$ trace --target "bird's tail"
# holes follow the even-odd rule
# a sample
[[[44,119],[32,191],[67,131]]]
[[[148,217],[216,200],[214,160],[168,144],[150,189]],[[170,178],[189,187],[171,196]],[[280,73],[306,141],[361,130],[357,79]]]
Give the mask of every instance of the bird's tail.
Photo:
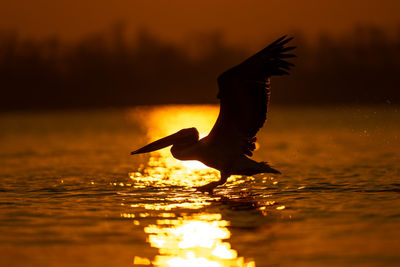
[[[263,171],[263,173],[268,173],[281,174],[281,172],[273,168],[266,162],[259,162],[259,164]]]

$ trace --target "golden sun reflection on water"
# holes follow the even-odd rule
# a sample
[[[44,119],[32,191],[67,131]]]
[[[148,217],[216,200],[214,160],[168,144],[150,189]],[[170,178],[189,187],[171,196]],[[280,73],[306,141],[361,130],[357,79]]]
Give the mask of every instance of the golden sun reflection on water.
[[[145,233],[148,234],[148,241],[152,247],[158,248],[159,253],[151,263],[155,266],[169,266],[173,267],[200,266],[214,266],[218,267],[231,266],[247,266],[245,267],[255,266],[254,261],[245,261],[244,257],[239,257],[236,251],[232,249],[229,242],[225,241],[230,238],[230,232],[227,227],[230,223],[222,218],[221,214],[215,213],[199,213],[175,218],[158,219],[156,224],[150,224],[144,228]]]
[[[153,260],[139,256],[134,257],[134,265],[170,266],[177,267],[214,266],[218,267],[233,266],[248,267],[255,266],[255,262],[246,260],[235,251],[228,242],[231,234],[228,228],[230,221],[223,220],[221,214],[201,212],[207,206],[211,204],[215,197],[194,194],[193,196],[180,196],[164,197],[161,202],[152,197],[141,203],[130,204],[130,208],[141,210],[136,213],[127,212],[120,215],[124,218],[134,219],[134,225],[143,225],[150,247],[158,248],[158,253]],[[183,106],[142,107],[129,110],[129,118],[142,127],[146,134],[146,142],[150,142],[176,132],[184,128],[197,127],[201,138],[207,135],[215,122],[218,115],[218,107],[210,105],[185,105]],[[143,156],[148,161],[140,167],[138,171],[129,173],[132,184],[136,188],[152,186],[160,187],[173,186],[194,187],[219,179],[219,172],[196,161],[180,161],[173,158],[169,149],[163,149]],[[228,181],[234,185],[244,182],[244,180],[234,176]],[[152,219],[156,221],[144,226],[144,218]]]
[[[203,197],[192,198],[188,198],[183,201],[176,197],[174,198],[165,198],[163,202],[149,203],[145,203],[131,204],[130,207],[135,208],[143,208],[150,211],[152,210],[155,211],[170,211],[177,208],[185,209],[189,209],[193,210],[200,209],[211,204],[210,200],[214,199],[210,197],[209,198]]]
[[[218,107],[213,105],[170,105],[172,106],[145,107],[137,108],[130,110],[129,117],[143,127],[147,136],[148,142],[156,140],[176,132],[183,128],[196,127],[199,132],[201,138],[207,135],[210,131],[215,122],[218,115]],[[159,186],[163,185],[188,186],[198,186],[213,180],[217,180],[219,173],[215,170],[206,166],[200,162],[196,161],[179,161],[172,157],[169,149],[164,149],[151,153],[146,166],[142,166],[138,172],[134,172],[128,173],[134,184],[145,186]]]
[[[256,262],[246,259],[242,256],[238,256],[238,252],[232,248],[229,240],[231,236],[231,232],[228,228],[230,222],[223,219],[221,213],[211,212],[204,212],[204,208],[212,204],[212,202],[220,200],[220,197],[181,195],[179,196],[166,197],[161,201],[155,201],[154,197],[150,196],[142,203],[131,204],[130,207],[138,210],[136,212],[128,213],[121,213],[121,217],[131,219],[136,226],[141,225],[147,236],[146,241],[152,247],[158,249],[158,254],[151,258],[143,257],[139,255],[134,256],[134,265],[147,265],[165,267],[207,266],[226,267],[254,267]]]

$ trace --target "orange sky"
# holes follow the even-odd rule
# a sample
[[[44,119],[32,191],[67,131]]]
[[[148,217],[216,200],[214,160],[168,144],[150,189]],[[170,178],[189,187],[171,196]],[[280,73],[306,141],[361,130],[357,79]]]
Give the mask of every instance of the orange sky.
[[[356,24],[371,24],[388,28],[394,29],[400,25],[400,1],[396,0],[334,0],[330,1],[316,0],[179,0],[118,0],[114,1],[96,0],[18,0],[8,1],[2,0],[0,7],[0,29],[15,29],[23,36],[45,37],[51,35],[56,35],[66,39],[75,39],[94,32],[102,32],[109,29],[111,25],[119,21],[125,21],[130,32],[144,27],[164,39],[178,41],[189,38],[191,33],[206,32],[213,30],[219,30],[224,33],[228,41],[236,43],[256,43],[276,35],[293,30],[300,30],[312,37],[322,31],[337,33],[351,30]]]

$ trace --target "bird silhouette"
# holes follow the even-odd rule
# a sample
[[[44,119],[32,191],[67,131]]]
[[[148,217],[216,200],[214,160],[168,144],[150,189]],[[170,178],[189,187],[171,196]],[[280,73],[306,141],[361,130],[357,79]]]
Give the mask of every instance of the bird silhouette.
[[[249,158],[253,155],[257,133],[263,126],[267,117],[268,106],[270,101],[270,76],[276,76],[287,75],[294,65],[286,60],[296,56],[288,52],[296,48],[292,46],[286,46],[293,38],[282,37],[278,39],[240,64],[222,73],[218,78],[219,91],[217,96],[220,101],[220,111],[216,122],[208,136],[199,140],[199,134],[196,128],[189,128],[183,129],[173,134],[153,142],[131,153],[131,155],[150,152],[172,145],[171,152],[176,159],[183,160],[197,160],[220,171],[220,180],[211,182],[196,189],[202,192],[213,193],[214,188],[225,183],[230,175],[244,175],[249,176],[260,173],[270,173],[281,174],[278,170],[274,169],[265,162],[257,162]]]

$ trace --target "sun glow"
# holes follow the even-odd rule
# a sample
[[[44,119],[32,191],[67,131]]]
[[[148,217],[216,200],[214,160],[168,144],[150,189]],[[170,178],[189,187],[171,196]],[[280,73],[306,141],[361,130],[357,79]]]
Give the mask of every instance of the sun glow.
[[[198,161],[183,161],[182,163],[187,169],[192,170],[200,170],[210,168],[208,167],[202,163]]]
[[[218,106],[208,105],[195,106],[187,105],[175,106],[166,106],[154,108],[152,107],[133,109],[129,112],[129,118],[137,122],[143,126],[147,139],[143,142],[150,142],[166,136],[176,132],[183,128],[196,127],[199,132],[200,138],[206,136],[210,131],[218,115]],[[219,179],[219,172],[210,168],[198,161],[179,161],[172,157],[169,149],[163,149],[152,153],[149,156],[143,155],[143,157],[148,157],[148,163],[137,172],[131,172],[129,175],[135,184],[158,186],[166,185],[195,186],[201,185],[211,181]]]

